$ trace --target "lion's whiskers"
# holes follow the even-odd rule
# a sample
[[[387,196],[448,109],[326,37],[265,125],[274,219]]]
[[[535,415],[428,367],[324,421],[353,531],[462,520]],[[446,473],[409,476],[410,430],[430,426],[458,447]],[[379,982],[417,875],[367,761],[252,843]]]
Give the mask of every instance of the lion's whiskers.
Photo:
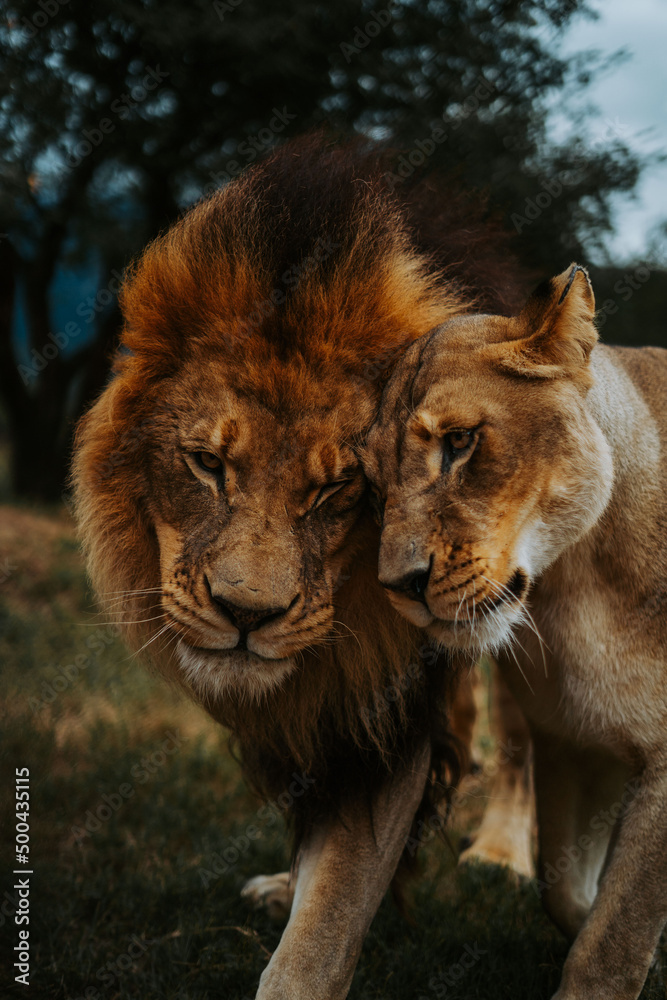
[[[114,626],[121,624],[130,626],[131,625],[146,624],[164,618],[164,612],[156,616],[144,619],[140,619],[132,621],[127,621],[123,619],[113,622],[80,623],[84,626],[92,627],[95,626],[99,627]]]
[[[355,639],[360,649],[363,653],[363,649],[361,643],[357,634],[353,629],[344,622],[337,620],[333,620],[331,624],[341,625],[347,629]]]
[[[128,659],[132,659],[138,657],[146,648],[167,631],[173,627],[171,621],[168,621],[163,627],[157,630],[155,634],[148,639],[136,652],[132,653]]]
[[[153,593],[162,593],[162,587],[154,587],[152,588],[145,588],[134,590],[125,590],[101,592],[99,596],[101,600],[107,596],[115,597],[116,596],[132,596]]]
[[[456,630],[458,622],[458,616],[461,610],[463,603],[466,598],[466,594],[464,589],[463,596],[460,598],[456,613],[455,612],[454,625],[454,629]],[[457,596],[460,589],[460,587],[457,587]]]
[[[131,602],[134,604],[139,600],[138,596],[126,596],[124,597],[100,601],[100,603],[104,608],[109,610],[118,606],[122,606]],[[158,606],[159,603],[152,606]]]
[[[168,636],[167,640],[159,650],[159,655],[163,655],[169,647],[170,643],[176,644],[181,637],[187,630],[185,627],[183,627],[177,631],[172,629],[174,635]]]

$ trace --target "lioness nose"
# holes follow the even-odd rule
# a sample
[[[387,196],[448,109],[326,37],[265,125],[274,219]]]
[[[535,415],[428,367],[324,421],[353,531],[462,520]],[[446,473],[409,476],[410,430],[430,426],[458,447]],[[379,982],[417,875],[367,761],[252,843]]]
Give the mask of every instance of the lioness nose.
[[[243,634],[257,629],[284,614],[289,609],[286,607],[257,609],[234,604],[212,594],[213,599],[216,604],[239,630]]]
[[[403,593],[412,599],[426,603],[425,593],[427,588],[431,570],[431,562],[426,568],[422,567],[413,571],[397,580],[380,580],[381,584],[388,589]]]

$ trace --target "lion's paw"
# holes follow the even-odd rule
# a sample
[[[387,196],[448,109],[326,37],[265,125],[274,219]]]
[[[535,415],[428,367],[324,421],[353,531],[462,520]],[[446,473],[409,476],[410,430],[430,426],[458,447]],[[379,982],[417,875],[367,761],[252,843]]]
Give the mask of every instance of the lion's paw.
[[[265,909],[272,920],[283,922],[288,919],[291,909],[294,893],[290,883],[290,872],[284,872],[273,875],[263,875],[255,876],[246,883],[241,892],[241,896],[249,901],[254,907]]]
[[[530,851],[522,844],[503,843],[486,844],[475,841],[461,853],[458,860],[459,866],[471,862],[476,862],[507,867],[519,877],[532,878],[534,874],[534,866]]]

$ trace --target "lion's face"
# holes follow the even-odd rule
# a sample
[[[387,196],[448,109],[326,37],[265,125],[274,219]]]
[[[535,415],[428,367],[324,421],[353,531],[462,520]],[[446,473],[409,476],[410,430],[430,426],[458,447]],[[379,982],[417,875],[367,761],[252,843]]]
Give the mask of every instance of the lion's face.
[[[342,580],[354,544],[355,528],[364,520],[366,481],[352,445],[373,420],[374,404],[360,389],[339,380],[334,389],[310,379],[300,399],[273,409],[258,397],[238,391],[240,375],[230,376],[230,362],[218,367],[210,362],[184,369],[175,385],[161,395],[159,413],[152,427],[148,472],[151,484],[149,514],[155,528],[159,550],[161,601],[167,624],[178,637],[177,654],[189,685],[210,695],[231,686],[256,694],[281,682],[294,669],[299,653],[335,632],[333,597]]]
[[[369,436],[365,457],[366,470],[385,503],[378,575],[396,609],[447,646],[475,651],[500,645],[527,613],[524,602],[532,581],[570,544],[592,527],[608,500],[612,475],[608,445],[585,409],[588,353],[596,337],[592,324],[593,300],[585,275],[578,271],[572,287],[566,284],[569,272],[555,280],[515,319],[481,316],[453,320],[407,352],[387,388],[378,420]],[[565,287],[567,295],[562,305],[558,300]]]

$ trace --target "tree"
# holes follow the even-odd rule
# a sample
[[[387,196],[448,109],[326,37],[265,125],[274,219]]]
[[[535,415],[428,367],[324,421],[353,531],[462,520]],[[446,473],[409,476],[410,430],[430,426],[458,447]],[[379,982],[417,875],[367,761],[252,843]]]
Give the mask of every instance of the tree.
[[[585,13],[584,0],[491,0],[392,0],[384,9],[356,0],[337,0],[336,4],[286,0],[278,7],[264,0],[37,0],[4,0],[0,36],[3,82],[0,98],[0,227],[7,235],[0,243],[0,389],[11,429],[13,482],[17,493],[52,499],[62,490],[73,422],[106,378],[108,356],[118,329],[117,310],[96,310],[81,338],[54,329],[50,295],[58,266],[96,260],[102,289],[115,287],[115,276],[145,241],[167,225],[188,203],[239,173],[273,144],[325,120],[344,132],[358,130],[405,150],[396,154],[393,184],[418,171],[454,172],[489,195],[518,234],[517,251],[540,271],[556,270],[609,228],[610,194],[632,190],[640,165],[617,136],[597,146],[576,133],[567,147],[551,148],[546,139],[547,100],[554,92],[584,85],[599,65],[593,58],[565,61],[553,51],[553,39],[571,18]],[[18,301],[24,302],[27,342],[17,345],[11,333]],[[29,376],[19,370],[22,356],[49,362]],[[83,302],[72,302],[73,324],[82,311]]]

